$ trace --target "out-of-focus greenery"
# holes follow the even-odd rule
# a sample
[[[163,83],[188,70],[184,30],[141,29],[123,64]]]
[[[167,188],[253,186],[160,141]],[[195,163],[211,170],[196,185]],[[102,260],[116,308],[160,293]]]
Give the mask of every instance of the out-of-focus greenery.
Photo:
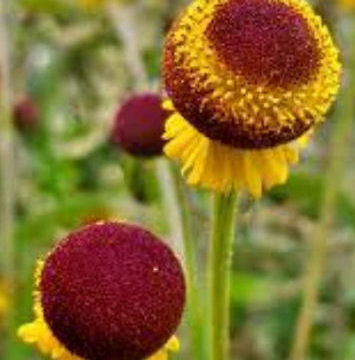
[[[29,97],[38,106],[39,116],[38,125],[29,131],[16,131],[16,222],[15,227],[16,273],[15,294],[13,306],[15,320],[10,326],[14,334],[17,325],[30,320],[32,315],[32,274],[36,258],[45,255],[55,241],[72,229],[89,222],[104,218],[119,218],[141,223],[169,240],[169,224],[155,169],[155,161],[138,161],[114,148],[109,140],[114,112],[119,103],[132,92],[133,80],[124,61],[122,45],[103,8],[87,13],[73,0],[14,0],[12,4],[11,41],[15,99]],[[243,199],[236,250],[232,290],[233,351],[243,360],[285,360],[289,351],[301,298],[302,277],[308,242],[319,218],[329,147],[329,139],[335,124],[347,115],[338,110],[333,113],[304,156],[306,160],[291,175],[287,184],[274,190],[260,203],[252,205],[248,199]],[[327,239],[329,246],[327,263],[322,282],[320,303],[316,315],[309,360],[355,359],[355,191],[355,158],[352,149],[354,132],[349,135],[349,150],[344,173],[339,174],[335,221]],[[142,53],[153,88],[159,89],[160,55],[164,32],[185,1],[174,0],[136,0],[137,46]],[[208,195],[202,192],[197,193],[187,190],[195,229],[204,229],[194,233],[201,254],[205,254],[208,232]],[[5,360],[32,360],[41,358],[34,350],[22,344],[13,336],[5,336],[4,324],[0,319],[3,335],[0,345],[0,359]],[[336,29],[355,19],[350,13],[339,9],[330,1],[321,7]],[[183,325],[182,334],[183,349],[178,358],[189,359]],[[344,44],[340,43],[349,51],[354,44]],[[200,269],[204,268],[201,255]]]

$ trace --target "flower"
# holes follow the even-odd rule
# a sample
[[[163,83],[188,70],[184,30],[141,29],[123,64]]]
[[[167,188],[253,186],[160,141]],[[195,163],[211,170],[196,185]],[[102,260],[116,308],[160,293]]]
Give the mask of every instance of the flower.
[[[105,222],[90,225],[72,233],[53,250],[44,261],[38,261],[35,277],[36,287],[34,303],[35,320],[19,328],[18,335],[24,342],[36,344],[43,353],[59,360],[143,360],[165,360],[169,351],[178,351],[178,341],[173,335],[180,321],[185,301],[185,284],[181,266],[172,251],[151,233],[137,226],[116,222]]]
[[[164,51],[164,82],[169,99],[165,104],[165,108],[174,112],[167,121],[165,139],[169,141],[165,148],[166,155],[182,163],[182,171],[191,185],[200,185],[219,192],[227,192],[233,189],[244,189],[256,197],[261,196],[262,191],[287,181],[289,165],[297,163],[300,149],[305,145],[308,135],[324,117],[338,92],[341,69],[338,52],[327,29],[305,0],[195,0],[177,20],[168,34]]]
[[[26,97],[17,101],[14,106],[13,113],[14,122],[16,126],[19,130],[35,130],[38,126],[39,116],[37,107],[31,98]]]
[[[115,118],[114,126],[112,132],[112,141],[116,144],[132,155],[148,157],[162,154],[162,150],[165,143],[162,138],[164,131],[165,122],[170,113],[162,108],[161,103],[162,101],[159,95],[152,93],[145,93],[137,95],[132,95],[117,111]]]

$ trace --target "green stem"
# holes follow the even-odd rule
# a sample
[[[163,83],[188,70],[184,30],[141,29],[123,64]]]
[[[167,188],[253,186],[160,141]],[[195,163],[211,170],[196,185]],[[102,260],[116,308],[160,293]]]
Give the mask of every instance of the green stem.
[[[348,59],[349,73],[350,80],[346,89],[340,98],[335,118],[336,122],[334,125],[333,134],[330,145],[329,161],[328,163],[322,204],[319,223],[315,230],[310,243],[310,250],[309,257],[304,276],[304,287],[303,302],[300,313],[298,318],[294,342],[289,359],[292,360],[301,360],[305,359],[312,329],[314,313],[316,309],[318,301],[320,283],[324,270],[327,252],[327,238],[332,225],[339,183],[339,178],[344,171],[344,158],[348,150],[347,137],[351,133],[352,121],[354,114],[354,105],[352,91],[355,85],[355,49]],[[352,41],[347,45],[351,48]]]
[[[125,58],[126,65],[133,77],[135,89],[136,91],[149,89],[149,81],[143,60],[142,59],[138,45],[138,39],[136,26],[134,17],[135,17],[136,4],[119,4],[114,1],[107,2],[107,16],[110,18],[115,29],[118,37],[122,42],[122,46]]]
[[[232,193],[225,195],[215,195],[213,213],[213,224],[211,240],[209,252],[208,275],[209,297],[209,360],[227,360],[229,357],[229,343],[230,335],[229,330],[230,326],[229,322],[230,312],[230,286],[231,268],[235,229],[236,201],[236,193]]]
[[[8,22],[7,1],[0,0],[0,76],[1,80],[0,99],[0,194],[0,235],[3,273],[7,286],[13,286],[14,282],[14,243],[13,239],[14,217],[14,201],[15,197],[14,178],[14,141],[11,111],[12,111],[12,102],[11,79],[9,42],[7,22]]]
[[[167,220],[169,221],[169,225],[171,238],[171,246],[182,256],[184,256],[183,242],[184,232],[181,215],[181,212],[176,193],[174,181],[172,174],[170,171],[168,162],[165,158],[161,158],[156,161],[156,174],[159,182],[163,200],[163,206],[168,214]]]
[[[193,360],[205,360],[205,327],[203,313],[204,305],[201,298],[201,290],[199,284],[198,274],[196,242],[192,234],[192,228],[189,207],[184,186],[181,180],[181,175],[172,163],[168,164],[165,159],[160,159],[157,164],[157,174],[160,181],[166,207],[169,214],[171,231],[174,239],[174,246],[183,256],[187,281],[188,303],[188,321],[190,333],[190,346]]]
[[[173,163],[171,166],[171,172],[173,177],[176,194],[181,213],[181,222],[183,234],[184,261],[187,275],[188,301],[189,307],[188,315],[190,330],[191,348],[191,352],[194,356],[192,357],[197,360],[205,360],[205,332],[204,315],[203,315],[205,304],[202,302],[201,295],[202,290],[199,284],[199,279],[198,275],[199,271],[197,264],[198,259],[196,245],[196,239],[193,238],[189,207],[186,195],[186,190],[182,182],[180,173]]]
[[[13,349],[14,340],[14,330],[15,324],[13,303],[15,290],[15,262],[14,225],[15,199],[14,138],[12,119],[12,89],[9,29],[9,17],[10,13],[9,9],[11,2],[4,0],[0,0],[0,76],[1,80],[0,93],[0,250],[1,262],[5,284],[10,305],[7,311],[4,326],[6,330],[3,347],[3,359],[9,359],[8,353]]]

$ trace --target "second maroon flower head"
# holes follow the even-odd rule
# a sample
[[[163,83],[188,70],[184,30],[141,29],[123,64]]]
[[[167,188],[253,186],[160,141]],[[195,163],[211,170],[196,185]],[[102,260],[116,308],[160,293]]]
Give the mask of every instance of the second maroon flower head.
[[[180,322],[185,302],[185,283],[181,266],[172,251],[152,233],[137,226],[123,223],[107,222],[93,224],[69,235],[46,259],[41,275],[39,284],[40,302],[44,317],[54,336],[72,353],[84,359],[97,360],[138,360],[145,359],[163,347],[174,333]]]
[[[111,137],[113,142],[132,155],[146,157],[161,155],[165,143],[162,137],[164,132],[165,122],[170,113],[162,108],[162,100],[159,95],[152,93],[145,93],[137,95],[133,95],[125,101],[116,113]]]

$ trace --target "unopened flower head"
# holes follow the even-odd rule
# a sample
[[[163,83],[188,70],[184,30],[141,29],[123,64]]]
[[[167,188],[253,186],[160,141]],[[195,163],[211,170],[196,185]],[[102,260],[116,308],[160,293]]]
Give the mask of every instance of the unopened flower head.
[[[21,131],[27,131],[34,130],[38,127],[39,123],[39,114],[38,109],[36,105],[32,99],[28,97],[24,97],[16,102],[14,106],[13,113],[14,123],[17,128]]]
[[[170,113],[162,108],[162,101],[159,95],[152,93],[145,93],[137,95],[133,95],[126,100],[119,108],[115,117],[115,121],[112,133],[112,141],[132,155],[146,157],[160,155],[162,154],[165,143],[163,139],[164,128],[166,120]]]
[[[167,359],[168,351],[177,351],[179,343],[173,335],[180,321],[185,301],[185,284],[182,269],[177,259],[171,250],[151,233],[136,226],[115,222],[93,224],[72,233],[51,252],[45,260],[38,263],[36,274],[35,314],[36,318],[34,322],[22,326],[19,330],[19,335],[25,342],[35,343],[43,353],[59,360],[152,360]]]
[[[338,91],[341,68],[338,58],[338,52],[327,29],[305,0],[195,0],[176,21],[167,37],[164,56],[164,77],[166,90],[170,100],[165,107],[176,111],[167,122],[165,138],[170,141],[166,148],[166,153],[181,162],[190,184],[199,184],[217,191],[228,191],[234,188],[243,188],[259,197],[264,189],[286,181],[289,164],[297,162],[299,145],[316,124],[322,121]]]

